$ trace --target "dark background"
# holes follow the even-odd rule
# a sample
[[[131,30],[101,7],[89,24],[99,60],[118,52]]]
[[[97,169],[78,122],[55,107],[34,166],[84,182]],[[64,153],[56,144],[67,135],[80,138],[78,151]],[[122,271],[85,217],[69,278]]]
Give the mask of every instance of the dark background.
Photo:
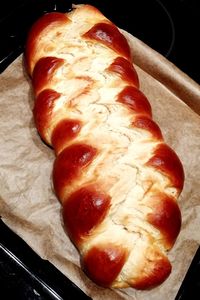
[[[73,3],[89,3],[94,5],[98,8],[110,19],[118,26],[126,30],[166,57],[190,77],[199,83],[199,59],[200,47],[199,43],[200,17],[200,11],[198,7],[199,0],[143,0],[133,1],[129,0],[115,1],[102,0],[96,1],[78,1],[74,0]],[[2,221],[0,224],[0,299],[5,300],[15,299],[20,300],[71,299],[89,299],[72,283],[49,263],[40,258],[17,236],[4,225]],[[71,8],[71,1],[65,0],[16,0],[14,1],[8,0],[1,3],[0,18],[0,34],[1,38],[0,55],[0,71],[3,71],[24,49],[24,43],[29,29],[35,20],[44,13],[55,10],[65,11]],[[177,296],[176,300],[200,299],[200,251],[199,249]]]
[[[199,67],[199,61],[200,45],[199,41],[200,21],[200,17],[199,0],[120,0],[115,1],[101,0],[79,0],[81,1],[74,0],[73,3],[88,3],[96,6],[109,18],[118,26],[128,31],[154,49],[165,56],[184,72],[200,84]],[[0,20],[3,21],[7,16],[8,22],[0,28],[0,33],[3,35],[8,32],[12,38],[6,44],[1,42],[1,47],[7,47],[8,43],[11,47],[14,43],[24,42],[27,30],[36,18],[44,11],[51,11],[55,9],[63,11],[71,7],[71,1],[65,0],[14,0],[6,0],[0,11]],[[17,16],[13,18],[12,14],[17,12]]]

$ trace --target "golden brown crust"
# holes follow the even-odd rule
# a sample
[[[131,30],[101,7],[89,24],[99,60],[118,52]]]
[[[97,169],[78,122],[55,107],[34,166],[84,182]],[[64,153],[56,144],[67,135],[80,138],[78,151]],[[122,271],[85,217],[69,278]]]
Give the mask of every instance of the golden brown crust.
[[[34,59],[36,56],[36,52],[38,51],[37,42],[41,35],[46,33],[45,32],[48,27],[57,27],[62,26],[67,24],[68,20],[67,16],[65,14],[54,12],[56,13],[51,13],[47,14],[42,17],[33,25],[29,34],[28,37],[26,45],[26,51],[25,56],[26,54],[27,69],[30,75],[32,74],[34,67],[38,60]]]
[[[164,142],[160,128],[152,119],[151,106],[147,98],[139,89],[139,81],[137,73],[131,61],[129,46],[125,38],[114,24],[107,19],[95,8],[89,5],[80,5],[68,14],[54,13],[43,16],[33,27],[28,37],[26,51],[27,69],[32,78],[35,96],[34,117],[37,129],[43,140],[54,148],[56,157],[53,169],[53,181],[55,191],[63,207],[63,218],[66,229],[71,239],[80,251],[84,270],[93,281],[102,286],[121,288],[131,286],[138,289],[149,289],[163,282],[171,273],[171,265],[165,253],[172,247],[179,233],[181,224],[181,214],[176,201],[183,187],[184,179],[183,167],[176,153]]]
[[[112,24],[104,23],[97,23],[87,32],[81,37],[91,40],[95,40],[98,42],[102,43],[107,46],[111,48],[115,51],[121,55],[123,55],[126,59],[130,60],[131,58],[130,49],[126,39],[125,38],[120,32],[117,27]]]
[[[183,187],[184,179],[184,173],[183,169],[182,164],[175,152],[167,145],[162,143],[162,144],[158,145],[153,154],[153,155],[146,165],[154,168],[158,170],[164,174],[169,178],[170,184],[171,186],[175,187],[178,191],[182,191]]]
[[[45,58],[41,58],[35,65],[32,77],[32,82],[34,90],[36,97],[40,92],[41,94],[42,90],[47,89],[48,87],[49,82],[51,81],[56,70],[60,67],[61,67],[64,62],[64,60],[59,58],[53,57],[43,57]]]
[[[118,275],[123,267],[126,260],[128,254],[125,249],[116,245],[108,244],[103,245],[99,245],[92,247],[84,257],[83,262],[83,267],[88,276],[93,279],[93,281],[99,285],[106,287],[109,287]]]
[[[130,286],[134,287],[134,288],[143,290],[144,289],[150,289],[162,283],[169,275],[171,271],[171,265],[168,259],[164,256],[160,255],[160,252],[156,252],[154,257],[147,257],[146,261],[144,261],[144,267],[141,271],[141,273],[140,277],[136,278],[134,278],[132,282],[129,282]]]
[[[174,199],[174,198],[170,197],[163,193],[158,193],[154,192],[151,197],[148,198],[148,205],[152,208],[152,212],[147,214],[147,221],[154,226],[162,233],[164,242],[166,248],[170,249],[173,245],[179,233],[181,225],[181,214],[178,205]]]
[[[150,118],[146,116],[140,115],[138,115],[132,123],[132,124],[134,127],[149,131],[152,135],[152,136],[155,140],[162,141],[163,138],[162,135],[161,131],[158,125]]]
[[[117,57],[109,67],[108,69],[111,73],[112,72],[119,74],[123,81],[127,82],[127,84],[130,84],[138,88],[139,86],[139,81],[137,73],[134,67],[131,62],[130,62],[126,59],[122,57]]]

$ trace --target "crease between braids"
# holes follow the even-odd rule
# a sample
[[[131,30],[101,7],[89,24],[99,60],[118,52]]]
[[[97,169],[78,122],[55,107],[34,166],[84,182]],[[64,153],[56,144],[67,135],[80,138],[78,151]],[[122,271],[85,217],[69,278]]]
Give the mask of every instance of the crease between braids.
[[[130,286],[139,289],[151,288],[163,282],[171,272],[171,265],[165,253],[173,246],[179,232],[181,224],[181,214],[177,203],[177,199],[183,187],[184,173],[181,162],[173,150],[164,143],[160,128],[152,119],[151,107],[147,98],[139,89],[139,81],[137,73],[132,65],[128,43],[117,27],[106,18],[95,8],[89,5],[79,5],[69,14],[55,13],[46,14],[34,24],[27,39],[26,54],[27,69],[32,79],[35,96],[34,115],[36,127],[42,139],[55,149],[56,158],[53,169],[53,181],[55,191],[63,207],[63,217],[65,226],[72,241],[80,251],[83,269],[94,282],[105,287],[121,288]]]

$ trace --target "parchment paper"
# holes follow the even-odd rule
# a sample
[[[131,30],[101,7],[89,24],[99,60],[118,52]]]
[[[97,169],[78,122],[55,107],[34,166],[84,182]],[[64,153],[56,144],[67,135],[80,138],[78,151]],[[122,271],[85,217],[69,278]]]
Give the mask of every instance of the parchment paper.
[[[16,59],[4,72],[0,77],[0,196],[0,214],[4,222],[21,237],[44,259],[48,260],[54,265],[93,299],[115,299],[151,300],[174,299],[200,242],[200,199],[200,116],[196,113],[200,112],[200,86],[159,54],[131,35],[123,31],[130,43],[137,71],[139,75],[141,89],[148,98],[152,106],[154,118],[161,128],[166,141],[177,153],[183,163],[186,177],[184,189],[179,200],[180,207],[182,212],[182,229],[173,249],[168,253],[173,267],[171,275],[162,285],[149,291],[137,291],[133,289],[115,290],[100,288],[90,281],[80,269],[79,254],[68,238],[63,228],[61,206],[53,192],[51,178],[54,155],[53,151],[40,140],[35,128],[32,115],[33,97],[30,82],[25,72],[22,55]]]

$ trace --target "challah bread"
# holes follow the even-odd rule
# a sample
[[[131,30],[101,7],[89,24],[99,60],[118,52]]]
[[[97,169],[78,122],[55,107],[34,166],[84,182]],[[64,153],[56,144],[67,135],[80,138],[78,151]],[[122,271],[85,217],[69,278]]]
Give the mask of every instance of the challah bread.
[[[177,199],[183,187],[184,175],[182,164],[173,150],[164,143],[161,131],[156,123],[152,119],[151,107],[146,97],[139,89],[139,82],[137,72],[132,64],[129,45],[116,26],[91,5],[79,5],[70,12],[65,14],[55,12],[44,15],[33,26],[27,39],[26,54],[27,69],[32,79],[35,96],[34,116],[36,126],[41,137],[45,142],[54,148],[56,155],[53,171],[53,180],[55,191],[63,207],[63,218],[65,227],[72,241],[80,251],[83,270],[97,284],[106,287],[122,288],[130,286],[139,289],[151,288],[163,282],[171,272],[171,265],[165,253],[173,246],[180,230],[181,222],[181,214],[177,203]]]

